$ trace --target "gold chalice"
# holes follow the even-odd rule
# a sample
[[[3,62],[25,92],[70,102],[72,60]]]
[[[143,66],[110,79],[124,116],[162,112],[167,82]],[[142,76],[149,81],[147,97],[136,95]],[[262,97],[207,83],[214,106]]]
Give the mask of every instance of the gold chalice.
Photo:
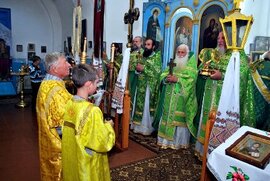
[[[213,62],[218,63],[220,60],[221,56],[219,52],[215,49],[210,48],[206,48],[202,50],[199,56],[199,58],[203,65],[203,67],[200,71],[199,73],[202,75],[207,76],[208,76],[212,75],[213,71],[213,70],[210,66],[211,62]]]

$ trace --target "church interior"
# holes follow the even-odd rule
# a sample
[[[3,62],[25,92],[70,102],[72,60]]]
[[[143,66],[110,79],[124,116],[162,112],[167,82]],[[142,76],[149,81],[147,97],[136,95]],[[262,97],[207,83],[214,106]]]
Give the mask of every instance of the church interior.
[[[108,154],[111,181],[138,180],[202,180],[270,180],[270,85],[270,0],[264,0],[92,0],[9,0],[0,2],[0,164],[0,180],[22,180],[35,181],[40,180],[40,172],[38,124],[31,73],[31,66],[38,56],[40,60],[39,68],[45,78],[46,71],[45,56],[53,52],[59,52],[72,59],[74,64],[92,64],[100,73],[97,85],[99,90],[103,91],[99,106],[104,115],[114,121],[114,129],[116,137],[115,145]],[[176,62],[182,45],[185,45],[185,55],[187,63],[181,65]],[[141,49],[134,44],[136,37],[140,37],[142,44]],[[152,42],[150,55],[146,55],[149,38]],[[224,49],[219,48],[220,32],[223,38]],[[75,94],[74,89],[70,90],[70,86],[66,81],[66,88],[71,94]],[[259,151],[252,150],[255,143],[259,143]],[[132,62],[135,62],[135,70],[131,72]],[[143,59],[153,63],[142,63]],[[145,69],[138,68],[142,64]],[[93,102],[95,97],[88,100]],[[144,75],[143,70],[149,74]],[[121,63],[117,64],[119,58]]]

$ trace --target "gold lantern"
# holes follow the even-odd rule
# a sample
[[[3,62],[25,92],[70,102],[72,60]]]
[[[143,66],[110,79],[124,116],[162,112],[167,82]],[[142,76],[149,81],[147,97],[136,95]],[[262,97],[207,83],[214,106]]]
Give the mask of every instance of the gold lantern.
[[[244,48],[251,26],[253,22],[253,17],[251,16],[244,16],[246,15],[240,13],[240,8],[239,8],[241,0],[234,0],[234,8],[231,14],[223,19],[221,18],[219,19],[221,23],[223,32],[225,37],[226,44],[228,49],[233,49],[231,50],[237,51]]]

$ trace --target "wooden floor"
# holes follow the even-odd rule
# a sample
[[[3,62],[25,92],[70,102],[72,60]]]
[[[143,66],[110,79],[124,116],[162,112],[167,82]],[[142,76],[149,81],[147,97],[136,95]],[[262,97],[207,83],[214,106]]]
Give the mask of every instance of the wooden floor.
[[[36,181],[40,180],[39,172],[39,168],[38,149],[37,124],[36,117],[34,113],[32,113],[31,107],[21,108],[15,108],[15,103],[6,99],[5,99],[3,104],[2,97],[0,100],[0,180],[17,181],[17,180],[28,181]],[[130,141],[128,150],[120,152],[115,149],[110,153],[109,160],[111,168],[117,167],[121,165],[151,157],[155,156],[156,154],[152,152],[138,144],[134,142]]]

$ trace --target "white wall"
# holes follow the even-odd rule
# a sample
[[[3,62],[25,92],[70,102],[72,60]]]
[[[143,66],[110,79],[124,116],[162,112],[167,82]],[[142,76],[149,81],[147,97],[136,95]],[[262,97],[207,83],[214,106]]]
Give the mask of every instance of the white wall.
[[[125,50],[127,42],[128,29],[128,25],[124,23],[124,15],[129,9],[129,0],[108,0],[106,1],[105,14],[105,26],[104,37],[104,41],[106,41],[107,45],[106,50],[109,57],[110,55],[110,46],[112,42],[116,42],[123,43],[123,49]],[[142,35],[142,30],[143,2],[147,2],[147,0],[136,0],[134,6],[134,8],[139,8],[140,10],[140,16],[138,20],[134,22],[133,27],[133,37]]]
[[[10,0],[6,1],[0,1],[0,7],[7,8],[11,8],[11,15],[12,43],[11,56],[14,58],[27,58],[27,49],[28,43],[35,43],[35,48],[36,54],[44,58],[45,54],[41,52],[41,46],[47,46],[47,52],[54,50],[60,50],[61,46],[62,34],[62,26],[60,18],[57,10],[54,5],[51,1],[43,0],[38,1],[28,0]],[[23,45],[23,52],[16,52],[16,45]]]
[[[68,36],[70,37],[72,34],[72,24],[73,8],[75,5],[73,1],[71,0],[41,0],[44,1],[44,2],[47,1],[51,2],[51,4],[54,4],[56,9],[59,14],[61,19],[62,29],[62,44],[64,40],[65,41]]]
[[[250,43],[254,43],[254,38],[257,36],[270,36],[270,19],[269,21],[270,15],[270,1],[268,0],[245,0],[241,5],[241,13],[245,14],[247,16],[253,15],[254,21],[250,31],[249,36],[246,43],[245,48],[245,52],[248,53],[249,53],[249,47]]]
[[[128,25],[124,24],[124,15],[129,9],[129,0],[106,0],[105,4],[104,27],[104,35],[103,39],[106,43],[106,51],[108,56],[110,57],[110,46],[112,42],[116,42],[123,43],[123,49],[125,49],[127,43]],[[82,19],[87,19],[87,41],[92,41],[92,45],[94,45],[93,38],[93,32],[94,10],[94,0],[81,0],[82,10]],[[140,9],[140,16],[138,20],[134,22],[133,27],[133,36],[142,35],[142,16],[143,2],[147,2],[147,0],[142,0],[138,1],[135,1],[134,7]],[[88,57],[92,57],[93,52],[93,48],[87,50]],[[73,1],[75,5],[77,3]],[[59,0],[62,1],[64,0]]]
[[[94,46],[93,37],[93,29],[94,13],[94,1],[92,0],[84,0],[86,1],[81,1],[82,9],[82,19],[87,19],[87,42],[90,41],[92,41],[92,47],[90,50],[88,47],[87,54],[90,59],[93,53],[93,44]]]

